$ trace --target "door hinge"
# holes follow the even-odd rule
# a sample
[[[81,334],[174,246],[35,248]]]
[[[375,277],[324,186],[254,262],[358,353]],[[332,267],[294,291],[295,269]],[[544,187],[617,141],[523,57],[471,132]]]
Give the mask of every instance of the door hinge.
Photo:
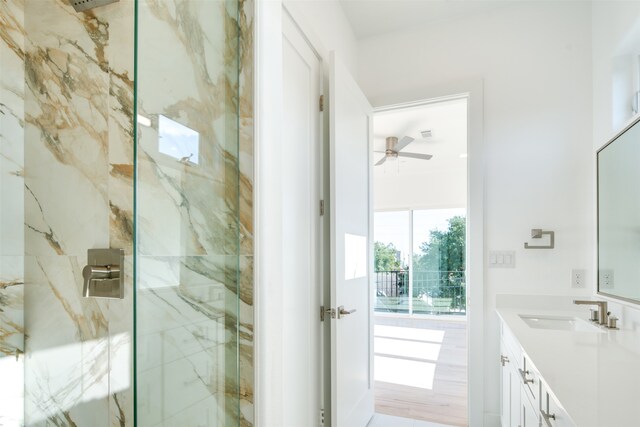
[[[319,206],[320,216],[323,216],[325,212],[325,209],[324,200],[320,200]]]
[[[335,309],[330,309],[332,308],[326,309],[325,310],[325,306],[321,306],[320,309],[320,320],[324,322],[326,315],[329,315],[331,319],[336,317],[336,313]]]
[[[324,426],[325,422],[325,414],[324,409],[320,409],[320,425]]]
[[[319,100],[319,111],[322,112],[324,111],[324,95],[320,95]]]

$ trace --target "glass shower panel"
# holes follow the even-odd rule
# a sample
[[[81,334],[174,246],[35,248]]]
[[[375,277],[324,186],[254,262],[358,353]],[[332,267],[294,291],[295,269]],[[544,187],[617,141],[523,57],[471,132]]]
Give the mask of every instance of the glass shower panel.
[[[136,415],[139,426],[239,426],[238,329],[239,223],[238,98],[238,1],[139,0],[137,4],[137,88],[136,241],[137,298],[136,305]]]

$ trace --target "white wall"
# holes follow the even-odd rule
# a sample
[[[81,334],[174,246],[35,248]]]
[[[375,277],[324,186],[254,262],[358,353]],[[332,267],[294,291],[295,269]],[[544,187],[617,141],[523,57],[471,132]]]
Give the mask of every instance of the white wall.
[[[325,56],[330,50],[335,50],[337,55],[347,67],[350,72],[355,76],[357,71],[357,41],[340,3],[335,0],[285,0],[284,3],[293,16],[312,42],[317,42],[323,46],[313,46],[320,50],[320,55]],[[324,58],[324,62],[328,64],[329,57]]]
[[[595,1],[592,6],[593,46],[592,62],[593,66],[593,123],[594,147],[598,148],[620,130],[633,115],[632,107],[632,97],[635,91],[640,89],[638,83],[639,77],[638,66],[640,51],[640,1],[611,1],[603,2]]]
[[[376,176],[374,187],[374,207],[376,211],[392,210],[417,209],[466,208],[466,194],[467,186],[465,169],[457,168],[449,171],[428,171],[418,175],[410,175],[390,174],[386,176]],[[391,167],[396,167],[392,163]]]
[[[485,412],[492,421],[499,412],[498,387],[498,323],[494,313],[496,293],[551,294],[589,294],[592,289],[576,290],[570,288],[570,268],[592,269],[593,222],[592,187],[592,150],[591,4],[586,2],[523,2],[494,12],[418,29],[360,40],[358,66],[360,84],[375,106],[379,106],[395,94],[406,93],[408,102],[414,89],[479,78],[484,78],[485,214],[485,250],[516,250],[516,269],[485,269]],[[522,248],[532,228],[542,228],[556,231],[556,250],[527,251]]]

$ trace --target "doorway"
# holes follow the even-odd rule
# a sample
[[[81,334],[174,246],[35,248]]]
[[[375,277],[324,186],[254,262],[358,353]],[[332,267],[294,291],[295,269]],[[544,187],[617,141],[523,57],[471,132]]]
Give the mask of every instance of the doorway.
[[[357,225],[371,224],[371,230],[347,230],[343,233],[337,228],[335,219],[344,218],[336,211],[336,190],[360,196],[372,193],[361,187],[357,192],[340,184],[344,182],[353,184],[353,177],[365,176],[360,170],[354,171],[354,162],[360,167],[363,161],[367,172],[373,173],[373,147],[364,147],[364,142],[373,137],[373,111],[367,112],[368,101],[344,67],[337,67],[330,51],[323,48],[320,38],[295,8],[289,11],[311,45],[315,47],[323,64],[325,95],[323,136],[325,166],[323,179],[326,211],[323,222],[324,227],[325,289],[322,310],[327,339],[323,341],[323,406],[320,411],[319,424],[339,426],[353,425],[364,426],[367,422],[340,421],[339,416],[355,411],[341,411],[338,406],[350,403],[344,398],[357,396],[351,391],[356,382],[363,392],[373,391],[373,328],[375,293],[373,266],[373,216],[355,221]],[[288,406],[284,404],[283,381],[279,380],[282,364],[282,324],[292,319],[283,309],[281,296],[284,289],[281,273],[282,248],[269,243],[279,241],[283,225],[279,213],[281,197],[281,126],[284,122],[278,101],[282,92],[282,72],[279,55],[282,39],[272,36],[281,32],[282,10],[280,5],[263,3],[257,14],[263,18],[258,45],[258,56],[265,59],[258,83],[257,139],[262,142],[257,157],[259,184],[256,206],[259,213],[256,234],[260,255],[256,257],[256,274],[263,286],[257,287],[257,323],[262,326],[256,329],[256,416],[260,423],[280,425]],[[483,86],[481,79],[413,88],[410,93],[398,92],[370,99],[380,112],[428,104],[424,102],[408,105],[411,100],[420,99],[445,100],[446,94],[466,94],[468,101],[469,156],[468,229],[472,231],[467,243],[469,253],[466,276],[474,287],[468,287],[467,316],[474,321],[468,322],[469,352],[475,356],[467,360],[469,367],[468,389],[469,425],[479,425],[484,418],[483,337],[483,226],[482,106]],[[336,253],[346,247],[346,234],[356,237],[366,235],[367,285],[370,293],[362,299],[348,301],[330,287],[347,279],[343,268],[348,258]],[[358,357],[357,368],[368,367],[367,372],[343,367],[336,369],[335,364],[341,362],[340,354]],[[354,269],[345,290],[358,290],[364,285]],[[367,403],[360,413],[373,414],[373,396],[369,407],[367,398],[358,400]],[[355,343],[352,337],[362,338],[363,345],[358,341],[358,352],[348,350]],[[358,249],[356,253],[363,253],[361,239],[350,239]],[[364,211],[368,208],[342,210],[348,215]],[[335,152],[344,148],[354,148],[358,153]],[[379,426],[377,415],[369,425]],[[344,386],[338,384],[339,378],[350,382]],[[334,176],[336,169],[345,173],[339,177]],[[368,306],[358,306],[362,300],[368,300]],[[353,258],[357,265],[364,265],[359,258]],[[350,204],[354,197],[343,199]],[[367,351],[364,345],[368,342],[371,348]],[[342,117],[351,113],[358,117]],[[423,425],[420,421],[408,425]]]
[[[374,117],[374,271],[375,295],[374,362],[377,413],[453,426],[468,426],[467,383],[467,207],[468,194],[467,183],[468,98],[462,96],[437,101],[425,102],[378,111]]]

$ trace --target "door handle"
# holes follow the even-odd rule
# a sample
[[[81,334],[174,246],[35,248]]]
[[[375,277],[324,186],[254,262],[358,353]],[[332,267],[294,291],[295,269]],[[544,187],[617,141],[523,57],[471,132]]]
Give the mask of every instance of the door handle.
[[[339,306],[337,312],[337,318],[339,319],[343,317],[351,314],[357,311],[356,309],[347,310],[343,307],[345,306]]]

